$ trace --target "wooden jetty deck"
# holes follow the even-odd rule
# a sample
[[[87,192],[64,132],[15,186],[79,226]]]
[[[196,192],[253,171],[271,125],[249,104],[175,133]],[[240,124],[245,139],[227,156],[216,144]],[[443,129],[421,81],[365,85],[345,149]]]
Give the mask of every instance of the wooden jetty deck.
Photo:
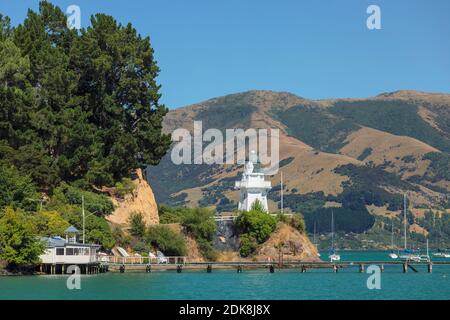
[[[180,273],[184,270],[204,270],[207,272],[220,269],[235,269],[238,273],[246,269],[267,269],[271,272],[284,269],[296,269],[302,272],[315,269],[328,269],[337,272],[341,269],[355,268],[360,272],[364,272],[367,267],[371,265],[379,266],[382,273],[388,265],[390,267],[398,266],[403,273],[407,273],[409,269],[415,272],[419,272],[418,267],[426,267],[427,272],[431,273],[434,266],[450,266],[450,261],[425,261],[421,262],[409,261],[348,261],[330,262],[322,261],[318,262],[296,261],[271,262],[263,261],[241,261],[219,262],[190,262],[184,257],[167,257],[167,263],[158,263],[154,258],[140,257],[110,257],[109,262],[103,262],[109,272],[146,272],[174,270]]]

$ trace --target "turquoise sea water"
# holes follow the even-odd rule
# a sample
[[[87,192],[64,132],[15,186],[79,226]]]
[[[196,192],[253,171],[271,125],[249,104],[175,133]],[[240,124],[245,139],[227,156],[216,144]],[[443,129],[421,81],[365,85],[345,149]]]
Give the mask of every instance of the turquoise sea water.
[[[0,277],[0,299],[450,299],[450,266],[441,266],[435,265],[432,274],[428,274],[425,267],[420,267],[417,274],[410,271],[406,274],[402,273],[401,266],[386,266],[385,272],[381,274],[381,290],[368,290],[367,285],[368,274],[358,272],[357,266],[334,273],[330,270],[309,270],[305,273],[301,273],[297,270],[277,270],[272,274],[265,270],[244,270],[243,274],[232,270],[213,270],[212,274],[204,271],[185,271],[178,273],[171,271],[161,271],[150,273],[112,273],[96,275],[82,275],[80,290],[68,290],[66,286],[67,275],[46,276]],[[388,260],[386,252],[340,252],[342,260],[352,261],[356,260],[361,261]]]

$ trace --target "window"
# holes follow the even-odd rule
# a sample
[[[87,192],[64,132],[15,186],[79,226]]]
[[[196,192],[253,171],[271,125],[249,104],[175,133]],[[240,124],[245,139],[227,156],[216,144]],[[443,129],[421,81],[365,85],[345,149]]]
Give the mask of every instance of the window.
[[[67,248],[66,251],[66,255],[74,255],[74,248]]]
[[[56,248],[56,255],[61,256],[65,255],[64,254],[64,248]]]

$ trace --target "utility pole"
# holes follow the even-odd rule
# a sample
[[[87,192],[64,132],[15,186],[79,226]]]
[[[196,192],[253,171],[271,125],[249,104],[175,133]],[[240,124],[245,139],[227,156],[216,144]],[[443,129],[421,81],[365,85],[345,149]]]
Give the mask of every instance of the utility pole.
[[[283,216],[283,205],[284,207],[283,198],[283,174],[281,170],[281,189],[280,193],[281,197],[281,213]]]
[[[84,195],[82,195],[82,220],[83,234],[83,238],[82,239],[84,245],[85,243],[85,217],[84,200]]]
[[[407,203],[406,192],[404,195],[404,249],[407,250],[407,209],[406,207]]]

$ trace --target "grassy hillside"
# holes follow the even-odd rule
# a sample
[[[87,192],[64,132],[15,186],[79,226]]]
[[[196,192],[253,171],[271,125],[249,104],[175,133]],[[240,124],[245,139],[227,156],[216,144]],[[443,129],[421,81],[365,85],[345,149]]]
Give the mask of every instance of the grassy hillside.
[[[203,120],[203,130],[214,127],[222,130],[228,128],[279,128],[281,132],[280,155],[280,166],[285,174],[284,204],[287,210],[304,213],[308,230],[312,231],[313,224],[323,232],[329,231],[329,221],[332,206],[335,213],[337,228],[342,232],[359,234],[375,230],[382,232],[377,222],[379,218],[366,208],[370,206],[398,213],[402,206],[402,195],[406,192],[410,200],[410,206],[419,208],[430,207],[440,210],[449,205],[446,196],[450,190],[449,169],[450,134],[448,122],[450,111],[450,95],[434,95],[408,91],[382,95],[367,99],[324,100],[320,101],[307,100],[287,93],[278,93],[270,91],[251,91],[213,99],[191,106],[169,112],[164,123],[166,132],[174,129],[174,125],[191,129],[193,120]],[[232,190],[234,181],[238,178],[242,168],[235,166],[172,165],[165,157],[159,166],[148,168],[148,174],[158,200],[173,204],[210,207],[220,212],[236,210],[238,193]],[[269,207],[275,211],[280,205],[279,175],[269,177],[274,187],[269,195]]]

